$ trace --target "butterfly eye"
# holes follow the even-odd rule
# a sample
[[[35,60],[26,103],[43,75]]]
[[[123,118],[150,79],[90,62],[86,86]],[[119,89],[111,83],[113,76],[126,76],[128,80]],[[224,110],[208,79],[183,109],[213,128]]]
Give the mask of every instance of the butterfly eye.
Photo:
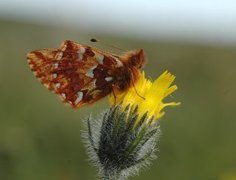
[[[130,61],[130,65],[133,67],[135,67],[139,69],[142,68],[143,65],[141,59],[140,60],[137,56],[133,56],[135,57],[132,57]]]
[[[136,66],[138,63],[138,58],[135,56],[131,58],[131,62],[132,66]]]

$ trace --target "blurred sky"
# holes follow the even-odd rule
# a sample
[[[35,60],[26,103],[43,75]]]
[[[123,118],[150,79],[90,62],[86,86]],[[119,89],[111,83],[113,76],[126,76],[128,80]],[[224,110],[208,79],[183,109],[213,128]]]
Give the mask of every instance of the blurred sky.
[[[7,18],[43,24],[47,24],[76,27],[81,29],[111,35],[122,36],[135,39],[150,40],[184,41],[205,44],[223,45],[236,46],[236,0],[148,0],[119,0],[117,1],[111,0],[42,0],[38,1],[30,0],[0,0],[0,18]]]

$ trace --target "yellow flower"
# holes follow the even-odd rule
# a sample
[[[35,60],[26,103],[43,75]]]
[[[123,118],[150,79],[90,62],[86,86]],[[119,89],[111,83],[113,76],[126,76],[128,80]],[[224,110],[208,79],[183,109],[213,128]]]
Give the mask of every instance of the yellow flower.
[[[143,71],[142,73],[138,81],[137,81],[133,87],[131,87],[126,91],[120,94],[116,94],[115,97],[111,94],[109,97],[111,104],[118,103],[116,104],[121,103],[121,106],[123,110],[127,105],[131,105],[131,107],[139,106],[138,107],[139,120],[146,112],[148,112],[147,116],[148,114],[147,122],[152,118],[150,117],[154,117],[154,122],[162,117],[165,113],[166,112],[162,111],[164,107],[169,106],[175,106],[180,104],[180,103],[173,102],[165,103],[164,104],[163,99],[172,93],[176,90],[177,90],[177,86],[175,85],[171,85],[175,78],[176,77],[167,71],[166,71],[162,74],[153,82],[145,78],[145,74]]]

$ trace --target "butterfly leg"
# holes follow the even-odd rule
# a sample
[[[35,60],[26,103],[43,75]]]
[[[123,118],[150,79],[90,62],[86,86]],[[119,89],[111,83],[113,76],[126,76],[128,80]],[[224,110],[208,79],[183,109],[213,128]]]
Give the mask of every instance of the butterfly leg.
[[[129,69],[131,76],[131,80],[132,86],[133,86],[135,91],[138,96],[144,100],[145,100],[145,97],[144,97],[138,93],[137,89],[136,89],[134,81],[134,77],[133,73],[131,69]]]
[[[133,86],[135,91],[138,96],[144,100],[145,100],[145,97],[144,97],[138,93],[137,88],[136,90],[135,84],[133,80],[133,78],[131,78],[132,86]]]

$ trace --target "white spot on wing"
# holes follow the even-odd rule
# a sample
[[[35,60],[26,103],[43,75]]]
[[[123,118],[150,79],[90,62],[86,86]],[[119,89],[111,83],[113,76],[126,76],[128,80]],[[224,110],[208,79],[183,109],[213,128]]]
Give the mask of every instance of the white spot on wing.
[[[42,84],[47,88],[51,87],[49,85],[49,84]]]
[[[33,64],[29,63],[30,68],[32,69],[34,67]]]
[[[82,100],[83,96],[83,92],[78,91],[77,94],[77,99],[75,100],[75,104],[77,104]]]
[[[63,42],[63,44],[61,50],[64,51],[65,51],[67,47],[66,42]]]
[[[115,58],[115,59],[117,63],[117,67],[119,67],[123,66],[122,60],[121,62],[119,59]]]
[[[54,66],[55,69],[57,69],[59,65],[58,63],[55,63]]]
[[[78,54],[78,60],[82,60],[83,58],[83,54],[85,53],[86,49],[83,47],[81,45],[77,52]]]
[[[55,73],[52,75],[54,79],[57,78],[57,74]]]
[[[55,86],[57,88],[61,87],[60,86],[60,83],[56,83]]]
[[[93,66],[87,71],[86,76],[90,77],[91,78],[95,77],[94,76],[93,70],[98,66],[96,65]]]
[[[35,71],[33,71],[33,73],[36,77],[37,76],[37,72]]]
[[[96,54],[95,59],[96,57],[96,60],[100,63],[98,64],[103,64],[104,56],[100,54]]]
[[[83,54],[78,54],[78,59],[79,61],[83,59]]]
[[[113,77],[106,77],[105,80],[109,82],[109,81],[113,80]]]
[[[84,54],[86,50],[85,48],[81,46],[77,52],[79,53],[77,54]]]
[[[62,98],[65,99],[66,99],[66,94],[65,93],[61,93]]]
[[[56,55],[55,59],[59,61],[60,60],[62,59],[63,53],[64,52],[58,52]]]

